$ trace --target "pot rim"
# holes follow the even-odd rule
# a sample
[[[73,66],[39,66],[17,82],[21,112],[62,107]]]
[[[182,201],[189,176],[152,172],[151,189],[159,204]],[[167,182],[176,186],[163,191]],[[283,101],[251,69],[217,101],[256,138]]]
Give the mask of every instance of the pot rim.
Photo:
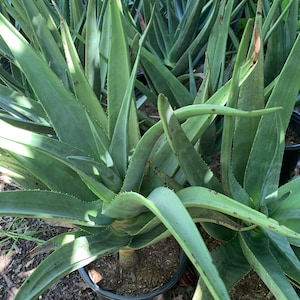
[[[290,124],[292,121],[295,125],[295,122],[299,127],[300,125],[300,113],[298,111],[294,110],[293,109],[290,121]],[[285,147],[285,151],[291,151],[300,150],[300,143],[297,144],[290,145],[286,145]],[[296,131],[297,135],[298,135],[298,130]],[[299,133],[299,138],[300,136],[300,131]],[[294,127],[292,126],[291,126],[292,128]]]
[[[180,252],[180,261],[177,272],[173,276],[170,280],[155,290],[151,292],[143,294],[132,296],[118,295],[100,288],[99,286],[92,281],[85,268],[86,267],[79,268],[78,270],[80,274],[83,279],[88,285],[91,288],[98,294],[112,300],[131,300],[135,299],[144,300],[149,300],[158,295],[166,292],[172,288],[180,278],[184,271],[187,264],[187,257],[182,249]]]

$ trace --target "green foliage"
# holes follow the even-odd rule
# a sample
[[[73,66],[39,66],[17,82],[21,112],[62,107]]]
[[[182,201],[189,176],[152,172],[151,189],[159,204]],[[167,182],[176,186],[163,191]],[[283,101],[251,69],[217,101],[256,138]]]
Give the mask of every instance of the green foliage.
[[[263,42],[270,43],[276,30],[270,25],[278,15],[273,3],[267,15],[262,18],[262,1],[237,4],[233,1],[166,1],[134,2],[131,9],[139,8],[147,26],[140,28],[120,1],[88,1],[87,5],[65,5],[66,1],[58,1],[56,5],[40,0],[29,2],[24,0],[1,4],[0,25],[0,52],[4,61],[9,63],[10,73],[0,67],[0,129],[1,165],[9,170],[16,181],[23,186],[25,190],[0,193],[0,215],[58,219],[76,225],[78,230],[72,234],[55,237],[40,247],[54,250],[23,285],[15,299],[35,299],[50,285],[60,278],[102,256],[114,253],[121,249],[139,249],[171,235],[175,237],[200,274],[199,285],[203,299],[229,299],[228,290],[253,267],[275,296],[281,299],[295,299],[296,295],[288,279],[300,284],[299,251],[300,240],[297,180],[278,187],[284,143],[284,136],[298,91],[300,40],[291,36],[288,53],[273,83],[265,89]],[[221,179],[217,179],[196,149],[204,133],[218,115],[224,116],[221,151]],[[231,79],[224,84],[223,78],[228,35],[234,36],[230,27],[230,21],[244,5],[248,7],[257,8],[257,20],[248,22],[239,43]],[[156,102],[161,120],[152,126],[141,137],[134,93],[135,84]],[[178,79],[178,75],[191,69],[207,42],[206,76],[195,98]],[[227,242],[210,255],[195,224],[199,222],[214,237]],[[136,80],[136,76],[141,65],[154,94]],[[290,1],[286,12],[294,16],[291,11],[297,1]],[[199,19],[190,17],[195,11],[201,15]],[[279,27],[287,23],[283,13]],[[223,24],[217,23],[224,10]]]
[[[0,15],[1,38],[0,43],[1,54],[9,61],[11,72],[2,72],[1,92],[1,163],[12,172],[14,179],[28,189],[0,194],[0,215],[14,215],[41,218],[54,218],[75,224],[79,230],[68,243],[61,237],[53,238],[52,247],[55,251],[42,263],[20,289],[16,299],[34,299],[48,286],[64,275],[95,260],[99,256],[113,253],[124,247],[140,248],[173,234],[187,251],[190,257],[195,256],[198,270],[204,274],[203,268],[207,269],[207,281],[212,292],[222,298],[227,292],[211,261],[201,262],[200,254],[210,256],[200,235],[193,236],[197,230],[185,207],[181,203],[175,193],[167,189],[154,189],[163,185],[161,180],[149,184],[151,191],[155,192],[155,199],[160,199],[160,195],[165,195],[171,201],[178,203],[178,214],[183,216],[179,225],[173,216],[173,211],[170,205],[162,209],[151,209],[148,205],[148,178],[144,178],[150,154],[156,156],[151,150],[160,143],[166,148],[167,142],[163,137],[162,125],[155,126],[141,138],[139,134],[137,114],[133,96],[134,83],[147,30],[138,40],[138,48],[133,67],[127,50],[128,46],[124,28],[122,11],[118,2],[112,0],[106,5],[99,1],[97,5],[103,8],[98,15],[93,13],[93,7],[81,7],[85,17],[69,19],[64,18],[69,12],[62,11],[46,2],[41,0],[27,4],[25,1],[7,4],[7,11],[22,30],[15,26],[4,15]],[[100,104],[104,96],[98,93],[92,79],[99,66],[81,58],[78,50],[84,40],[87,54],[91,45],[95,61],[102,61],[101,74],[107,88],[107,111]],[[132,217],[108,217],[105,212],[120,198],[128,195],[129,199],[126,203],[136,215]],[[95,45],[88,38],[89,34],[81,24],[93,30],[97,29],[101,32],[99,44]],[[213,112],[212,107],[200,110],[200,115]],[[126,231],[118,229],[120,219],[126,226]],[[101,26],[96,22],[98,16],[102,17]],[[189,243],[193,240],[194,249],[189,249]],[[58,59],[54,60],[53,53],[58,54]],[[189,114],[194,115],[189,112],[183,116],[189,119]],[[182,228],[178,232],[171,228]],[[60,28],[56,27],[58,17]],[[186,235],[190,236],[189,241],[185,240]],[[131,194],[131,189],[139,193]],[[135,197],[141,200],[137,204]],[[102,48],[109,41],[107,48]],[[106,59],[100,60],[104,54]]]
[[[262,1],[257,3],[257,14],[253,29],[250,20],[245,29],[236,58],[232,78],[229,82],[229,96],[226,106],[248,110],[280,106],[284,108],[275,113],[255,118],[243,118],[239,116],[225,115],[222,134],[221,157],[221,169],[222,193],[214,193],[214,195],[205,195],[207,191],[197,186],[179,190],[178,195],[185,204],[186,197],[190,197],[196,205],[210,209],[216,199],[214,210],[232,216],[241,228],[227,224],[227,229],[199,220],[207,231],[213,236],[227,242],[212,253],[212,257],[227,288],[229,291],[252,267],[278,299],[297,299],[298,297],[291,283],[299,286],[299,240],[280,233],[270,222],[271,218],[282,226],[287,226],[299,234],[299,222],[297,198],[299,199],[299,192],[294,189],[298,184],[299,178],[279,188],[279,178],[284,147],[284,136],[299,89],[298,77],[300,73],[299,57],[300,45],[299,36],[294,40],[287,57],[271,87],[264,89],[265,85],[264,76],[268,65],[263,63],[263,32],[267,27],[262,21]],[[161,117],[165,121],[166,134],[170,136],[168,140],[174,152],[178,157],[179,164],[184,165],[183,169],[189,169],[188,177],[192,185],[198,185],[194,179],[199,173],[187,159],[185,149],[187,140],[191,141],[194,147],[194,141],[186,137],[180,141],[174,141],[175,137],[171,135],[177,126],[170,111],[160,109]],[[209,288],[204,278],[200,278],[199,287],[203,299],[211,299]],[[246,215],[249,219],[243,217],[243,212],[233,207],[238,204],[251,209]],[[266,224],[257,224],[258,220],[263,221],[261,217],[250,216],[257,213],[265,215]],[[247,76],[243,75],[242,69],[246,64],[251,71]],[[272,28],[267,42],[271,44],[271,40],[276,33]],[[294,7],[295,1],[290,1],[289,7]],[[230,212],[222,210],[228,205]],[[228,235],[228,229],[232,230],[232,235]],[[291,79],[290,74],[296,75]],[[265,22],[269,20],[266,15]],[[225,88],[225,84],[219,91]],[[290,33],[294,32],[292,27]],[[252,227],[256,222],[257,226]]]

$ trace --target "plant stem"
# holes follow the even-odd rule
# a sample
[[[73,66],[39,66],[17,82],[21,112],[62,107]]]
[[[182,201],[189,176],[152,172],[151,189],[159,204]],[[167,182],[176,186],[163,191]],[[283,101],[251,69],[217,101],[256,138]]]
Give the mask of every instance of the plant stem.
[[[122,249],[120,250],[119,251],[119,258],[120,266],[125,269],[129,269],[134,268],[137,264],[139,260],[139,259],[138,255],[136,251],[131,249]]]

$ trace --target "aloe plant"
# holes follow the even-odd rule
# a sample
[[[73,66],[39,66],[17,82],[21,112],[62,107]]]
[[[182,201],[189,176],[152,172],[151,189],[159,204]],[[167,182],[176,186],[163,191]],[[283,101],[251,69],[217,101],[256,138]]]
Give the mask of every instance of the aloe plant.
[[[185,1],[158,1],[152,0],[146,2],[136,1],[135,6],[131,8],[137,30],[143,31],[145,26],[150,20],[152,8],[154,7],[155,11],[152,28],[149,29],[149,33],[145,41],[145,45],[155,56],[160,58],[172,71],[176,76],[180,75],[188,70],[189,60],[189,56],[193,62],[193,66],[195,66],[204,53],[205,45],[211,29],[216,18],[218,10],[218,5],[219,1],[199,1],[195,2]]]
[[[54,251],[36,270],[22,287],[16,299],[34,299],[48,286],[64,275],[86,265],[100,256],[110,254],[122,249],[140,249],[171,234],[175,235],[190,257],[200,261],[202,255],[206,255],[208,281],[218,282],[211,288],[218,294],[226,294],[223,284],[209,259],[209,255],[202,240],[191,218],[174,192],[164,188],[154,190],[150,197],[143,193],[143,175],[148,160],[147,151],[156,144],[163,132],[161,124],[140,139],[135,105],[132,95],[138,64],[139,52],[132,70],[120,7],[117,1],[104,2],[101,10],[102,24],[101,41],[96,45],[88,37],[90,31],[99,29],[95,21],[94,2],[90,1],[85,11],[86,17],[85,32],[71,32],[60,11],[60,33],[57,28],[48,4],[41,0],[34,2],[14,2],[6,7],[14,23],[22,28],[22,35],[3,15],[0,15],[1,37],[1,54],[10,61],[11,73],[2,72],[1,83],[1,165],[10,171],[13,178],[25,188],[21,191],[1,193],[0,215],[15,215],[40,218],[58,218],[78,226],[78,231],[55,238],[50,242]],[[93,49],[103,60],[102,71],[107,79],[107,111],[103,109],[93,87],[97,88],[89,78],[98,65],[92,70],[86,68],[84,73],[75,45],[79,34],[84,39],[88,54]],[[172,217],[174,204],[178,206],[178,212],[185,221],[180,224]],[[121,207],[117,202],[125,200],[125,205],[115,218],[116,213]],[[167,201],[156,203],[162,197],[166,197]],[[205,108],[204,113],[210,112],[213,107]],[[138,43],[143,43],[146,33]],[[110,34],[109,44],[104,47]],[[203,266],[196,268],[202,273]],[[192,253],[200,245],[199,251]]]
[[[155,11],[152,24],[148,32],[140,59],[144,77],[148,82],[149,90],[137,80],[137,85],[156,106],[157,102],[157,95],[161,93],[165,94],[173,106],[180,107],[191,104],[196,93],[196,82],[195,77],[199,79],[202,75],[193,73],[193,68],[197,66],[203,59],[206,49],[207,40],[218,13],[218,9],[219,1],[160,1],[153,0],[149,1],[134,1],[131,6],[128,6],[128,1],[124,1],[127,12],[127,31],[131,41],[137,32],[143,32],[149,21],[153,10]],[[133,52],[134,54],[134,47],[131,42]],[[168,85],[163,83],[167,81]]]
[[[236,189],[238,194],[231,195],[231,184],[220,183],[195,150],[194,145],[201,134],[218,114],[225,115],[229,118],[238,117],[266,119],[269,115],[286,121],[289,108],[282,110],[278,105],[286,107],[282,102],[272,103],[268,107],[249,112],[227,106],[235,89],[246,83],[258,64],[250,58],[235,67],[242,72],[207,100],[207,80],[192,104],[173,112],[166,97],[159,94],[158,105],[162,120],[154,125],[141,137],[133,93],[135,78],[151,21],[142,36],[135,37],[136,58],[132,67],[122,11],[119,1],[89,1],[87,7],[81,7],[84,21],[78,30],[69,27],[59,9],[54,13],[48,2],[41,0],[30,2],[25,1],[13,1],[0,16],[0,53],[10,62],[11,74],[2,70],[0,90],[1,103],[0,128],[1,165],[11,172],[12,177],[23,186],[25,190],[0,193],[0,215],[58,219],[74,224],[78,230],[52,239],[49,243],[54,251],[37,268],[21,288],[15,299],[34,299],[51,284],[63,276],[93,261],[98,257],[124,250],[137,250],[173,234],[194,265],[214,299],[229,299],[228,292],[229,285],[216,268],[194,222],[224,225],[224,232],[232,232],[238,236],[248,238],[248,233],[259,228],[273,239],[292,240],[295,245],[299,245],[300,233],[294,223],[285,218],[287,227],[275,220],[286,216],[285,207],[275,207],[273,202],[274,219],[266,215],[263,210],[236,199],[241,194],[246,200],[247,190]],[[104,92],[96,93],[100,85],[95,84],[99,68],[101,85],[107,89],[106,110],[101,104]],[[94,54],[82,60],[75,46],[82,47],[78,40],[84,41],[87,53]],[[289,57],[289,63],[283,73],[285,78],[292,67],[296,68],[295,75],[299,70]],[[90,37],[93,32],[98,32],[100,39],[96,44]],[[290,57],[297,54],[298,40]],[[240,52],[244,53],[247,47],[243,41]],[[288,195],[284,189],[279,197],[283,199]],[[55,19],[58,14],[60,21],[60,32]],[[184,189],[186,181],[195,186]],[[295,89],[295,83],[290,90],[291,96]],[[224,145],[223,158],[228,154]]]

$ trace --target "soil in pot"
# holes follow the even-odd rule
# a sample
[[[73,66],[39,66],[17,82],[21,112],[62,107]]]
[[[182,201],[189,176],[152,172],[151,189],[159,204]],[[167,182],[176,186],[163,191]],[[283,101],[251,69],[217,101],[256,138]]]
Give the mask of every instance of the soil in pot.
[[[293,111],[289,126],[286,132],[285,139],[285,150],[282,163],[282,167],[280,177],[280,186],[287,182],[296,175],[295,170],[297,163],[299,159],[300,151],[300,115],[297,111]]]
[[[129,296],[143,294],[151,292],[170,280],[175,273],[177,272],[180,261],[180,248],[174,238],[170,237],[155,244],[137,251],[139,262],[134,268],[125,270],[119,266],[118,254],[103,257],[97,260],[88,266],[88,273],[93,282],[97,284],[100,288],[111,292],[115,294]]]

